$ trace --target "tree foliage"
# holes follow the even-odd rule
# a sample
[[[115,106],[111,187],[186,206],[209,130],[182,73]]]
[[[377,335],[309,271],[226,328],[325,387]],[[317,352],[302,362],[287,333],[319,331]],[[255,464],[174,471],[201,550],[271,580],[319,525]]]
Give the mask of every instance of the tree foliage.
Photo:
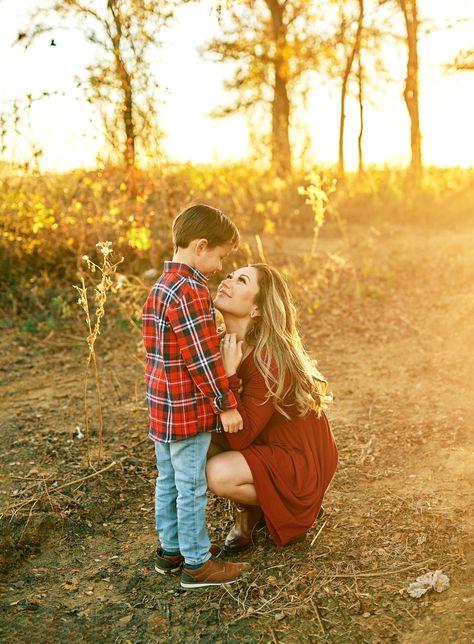
[[[225,87],[232,99],[214,113],[218,116],[225,116],[240,111],[247,112],[263,104],[270,107],[272,164],[278,176],[283,178],[291,172],[291,156],[289,134],[292,109],[292,102],[303,78],[316,69],[319,61],[325,52],[326,38],[319,33],[317,28],[322,15],[322,5],[304,0],[241,0],[223,6],[221,21],[222,34],[211,41],[205,48],[217,61],[234,63],[233,74],[225,81]]]
[[[474,50],[461,50],[457,55],[454,60],[448,67],[457,71],[474,71]]]
[[[30,27],[18,36],[19,42],[26,40],[27,46],[41,35],[54,32],[58,29],[77,29],[81,31],[86,42],[92,46],[93,60],[85,66],[85,76],[76,80],[83,89],[87,98],[100,112],[104,125],[104,131],[112,149],[130,166],[135,165],[138,145],[145,151],[158,136],[157,107],[157,82],[152,72],[153,54],[159,45],[159,35],[162,29],[172,17],[178,0],[108,0],[98,3],[93,0],[52,0],[34,11],[29,20]]]

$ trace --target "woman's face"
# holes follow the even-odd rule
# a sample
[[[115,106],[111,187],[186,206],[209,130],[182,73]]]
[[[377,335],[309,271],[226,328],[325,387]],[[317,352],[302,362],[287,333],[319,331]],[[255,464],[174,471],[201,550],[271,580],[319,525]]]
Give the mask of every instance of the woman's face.
[[[225,315],[227,313],[236,317],[245,318],[255,317],[259,313],[258,308],[255,302],[259,291],[257,276],[257,270],[253,267],[244,267],[236,270],[228,275],[221,283],[218,289],[214,303],[217,309]]]

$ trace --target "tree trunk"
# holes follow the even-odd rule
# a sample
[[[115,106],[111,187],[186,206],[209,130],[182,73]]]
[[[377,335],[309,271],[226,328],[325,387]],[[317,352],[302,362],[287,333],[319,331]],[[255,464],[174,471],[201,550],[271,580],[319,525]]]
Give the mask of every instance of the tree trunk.
[[[339,131],[338,154],[338,173],[339,179],[343,177],[345,173],[344,146],[345,122],[345,106],[348,78],[350,70],[348,72],[348,66],[347,63],[345,68],[342,82],[340,100],[340,108]]]
[[[132,167],[135,165],[135,142],[136,137],[133,110],[134,104],[134,99],[131,79],[121,54],[121,49],[122,27],[119,15],[117,11],[116,0],[108,0],[108,6],[113,18],[115,30],[111,37],[113,45],[115,62],[117,73],[121,83],[123,99],[122,113],[125,135],[125,144],[123,152],[124,161],[127,166]]]
[[[135,149],[135,140],[136,138],[133,115],[133,94],[130,77],[128,73],[123,77],[127,79],[122,84],[124,96],[124,112],[123,116],[126,139],[124,153],[124,157],[126,164],[130,167],[134,167],[136,158]]]
[[[265,0],[271,14],[274,38],[276,50],[274,64],[274,95],[272,103],[272,164],[278,177],[284,179],[291,175],[291,151],[289,139],[289,123],[290,105],[288,95],[286,65],[283,54],[286,42],[286,26],[283,20],[283,11],[284,7],[279,4],[278,0]]]
[[[360,178],[364,173],[363,147],[362,143],[364,130],[364,87],[363,66],[362,62],[361,49],[359,49],[358,56],[358,69],[357,73],[358,87],[359,122],[359,131],[357,145],[358,143],[358,174]]]
[[[338,174],[341,179],[344,175],[345,171],[344,150],[345,118],[345,105],[346,101],[348,84],[354,61],[356,55],[360,50],[360,46],[362,31],[364,16],[364,5],[363,0],[359,0],[359,12],[357,28],[352,48],[347,58],[342,80],[340,104],[339,139],[338,158]]]
[[[418,42],[418,27],[417,4],[416,0],[398,0],[404,16],[407,34],[407,46],[408,50],[407,71],[404,94],[404,98],[410,119],[410,130],[411,152],[410,172],[415,183],[418,183],[421,178],[422,170],[421,134],[419,117],[418,56],[417,46]]]
[[[275,69],[275,81],[274,96],[272,110],[272,163],[279,178],[287,178],[291,173],[291,153],[289,139],[289,102],[286,81],[280,77]]]

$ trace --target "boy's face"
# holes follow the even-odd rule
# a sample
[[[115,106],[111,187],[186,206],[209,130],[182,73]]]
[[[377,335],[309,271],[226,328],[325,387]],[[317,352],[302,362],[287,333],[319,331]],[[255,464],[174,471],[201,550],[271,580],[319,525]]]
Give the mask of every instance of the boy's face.
[[[207,240],[203,239],[196,244],[195,255],[195,267],[202,273],[207,276],[211,275],[215,272],[222,269],[222,261],[231,253],[234,248],[233,244],[229,243],[211,248],[208,244]]]

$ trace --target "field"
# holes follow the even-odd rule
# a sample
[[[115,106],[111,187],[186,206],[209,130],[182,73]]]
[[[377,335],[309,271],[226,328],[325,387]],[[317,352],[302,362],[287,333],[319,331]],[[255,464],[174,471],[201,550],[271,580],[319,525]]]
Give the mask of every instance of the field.
[[[323,281],[304,279],[296,268],[286,272],[298,304],[300,323],[307,346],[330,381],[335,400],[329,414],[340,452],[340,465],[325,501],[326,515],[312,527],[304,542],[279,550],[261,532],[256,550],[243,556],[254,568],[242,583],[207,591],[181,591],[177,577],[162,577],[154,572],[153,492],[155,472],[152,444],[148,441],[143,376],[143,353],[139,334],[128,325],[106,323],[97,344],[104,420],[104,460],[94,469],[86,466],[82,392],[86,349],[82,324],[72,316],[51,329],[19,330],[16,325],[5,325],[0,337],[1,365],[0,403],[1,549],[0,635],[2,642],[283,642],[331,642],[472,643],[474,624],[473,564],[474,450],[472,383],[474,379],[474,228],[466,222],[457,227],[383,224],[374,228],[353,224],[343,236],[335,226],[322,231],[316,256],[305,265],[306,276],[326,268]],[[232,510],[227,503],[210,496],[207,516],[212,540],[221,543],[231,523]],[[308,238],[286,237],[279,248],[263,234],[263,249],[271,263],[279,264],[282,251],[294,260],[310,251]],[[415,600],[405,590],[422,573],[441,569],[450,579],[450,588],[441,593],[431,591]],[[90,437],[92,451],[98,446],[94,425]]]

